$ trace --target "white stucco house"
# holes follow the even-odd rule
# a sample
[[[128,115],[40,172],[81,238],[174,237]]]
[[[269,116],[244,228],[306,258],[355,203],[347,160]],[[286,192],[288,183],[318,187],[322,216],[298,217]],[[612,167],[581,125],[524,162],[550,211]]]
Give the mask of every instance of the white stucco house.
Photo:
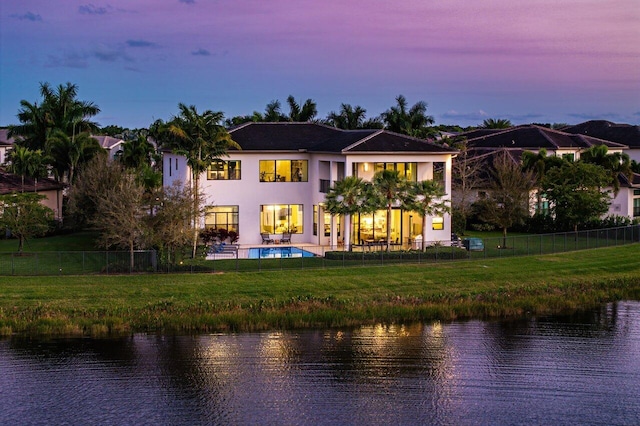
[[[443,181],[448,199],[451,192],[451,163],[457,151],[426,141],[382,130],[342,130],[323,125],[310,123],[247,123],[228,131],[242,149],[229,151],[228,156],[213,164],[200,179],[200,190],[206,197],[206,213],[202,224],[207,227],[222,228],[239,232],[239,244],[260,245],[264,234],[268,234],[277,241],[279,235],[291,232],[291,244],[304,243],[332,246],[358,244],[386,238],[387,225],[391,227],[392,243],[405,246],[422,233],[422,218],[416,213],[394,209],[391,223],[386,223],[386,211],[353,217],[350,226],[346,218],[333,217],[323,210],[325,195],[334,182],[352,174],[369,181],[376,171],[386,168],[399,171],[410,180],[438,179]],[[177,180],[190,184],[191,176],[185,157],[166,151],[163,155],[163,185],[168,186]],[[430,217],[425,241],[450,241],[451,221],[448,214],[443,217]]]

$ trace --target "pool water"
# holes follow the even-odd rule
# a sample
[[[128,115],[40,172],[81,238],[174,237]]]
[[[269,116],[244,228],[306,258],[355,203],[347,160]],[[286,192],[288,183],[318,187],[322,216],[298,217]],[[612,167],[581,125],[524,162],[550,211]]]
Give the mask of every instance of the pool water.
[[[307,257],[311,257],[315,256],[314,253],[295,247],[269,247],[265,248],[249,248],[248,258],[252,259],[263,258],[284,258]]]

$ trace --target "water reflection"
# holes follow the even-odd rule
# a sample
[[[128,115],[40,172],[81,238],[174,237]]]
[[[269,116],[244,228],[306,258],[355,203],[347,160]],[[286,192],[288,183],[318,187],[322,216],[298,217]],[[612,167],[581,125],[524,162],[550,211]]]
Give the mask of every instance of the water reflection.
[[[17,338],[0,341],[0,424],[87,424],[407,424],[636,424],[640,423],[640,302],[623,302],[567,317],[550,317],[501,322],[436,323],[363,327],[353,330],[318,330],[232,335],[223,334],[190,336],[139,335],[111,340],[75,339],[38,340]]]

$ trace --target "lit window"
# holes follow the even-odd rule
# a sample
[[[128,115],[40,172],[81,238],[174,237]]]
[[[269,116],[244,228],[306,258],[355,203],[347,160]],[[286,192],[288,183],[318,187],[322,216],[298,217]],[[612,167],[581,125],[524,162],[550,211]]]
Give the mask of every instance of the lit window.
[[[261,160],[259,163],[259,178],[261,182],[308,182],[308,160]]]
[[[303,205],[262,205],[260,216],[260,233],[266,233],[279,234],[286,233],[303,234]]]
[[[238,232],[239,217],[238,212],[239,209],[237,205],[232,205],[230,206],[210,206],[206,208],[205,219],[205,228],[222,229]]]
[[[432,221],[432,229],[435,230],[443,230],[444,228],[444,218],[442,217],[434,217]]]
[[[236,160],[222,161],[224,160],[217,160],[212,162],[207,171],[207,180],[241,180],[241,162]]]

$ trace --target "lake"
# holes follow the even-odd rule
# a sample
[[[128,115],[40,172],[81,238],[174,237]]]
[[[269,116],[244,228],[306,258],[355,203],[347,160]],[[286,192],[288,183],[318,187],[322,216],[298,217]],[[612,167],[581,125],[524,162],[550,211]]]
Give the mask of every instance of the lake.
[[[17,338],[0,340],[0,424],[40,425],[51,424],[141,424],[160,425],[249,424],[458,425],[523,424],[640,425],[640,302],[618,302],[587,313],[558,317],[543,317],[497,322],[476,321],[360,327],[353,329],[178,336],[138,334],[120,339],[39,339]]]

